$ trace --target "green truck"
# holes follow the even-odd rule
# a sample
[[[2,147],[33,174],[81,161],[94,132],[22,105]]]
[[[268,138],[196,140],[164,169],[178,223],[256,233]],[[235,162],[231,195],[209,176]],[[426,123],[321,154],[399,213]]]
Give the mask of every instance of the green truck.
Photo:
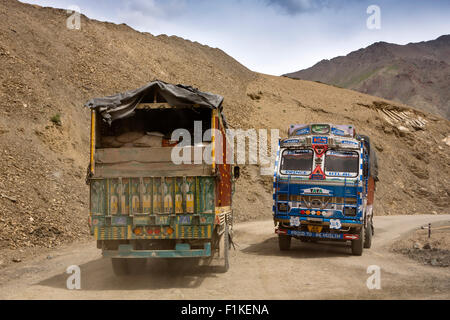
[[[239,167],[232,167],[223,160],[230,148],[226,133],[227,125],[222,113],[222,97],[186,86],[169,84],[161,81],[153,81],[138,89],[102,98],[94,98],[85,104],[91,111],[91,130],[90,161],[87,178],[90,189],[90,209],[89,222],[91,234],[95,237],[104,257],[111,258],[113,270],[117,276],[129,273],[131,267],[143,267],[148,258],[203,258],[210,261],[214,258],[225,272],[229,267],[228,251],[230,247],[233,221],[232,200],[235,179],[239,178]]]

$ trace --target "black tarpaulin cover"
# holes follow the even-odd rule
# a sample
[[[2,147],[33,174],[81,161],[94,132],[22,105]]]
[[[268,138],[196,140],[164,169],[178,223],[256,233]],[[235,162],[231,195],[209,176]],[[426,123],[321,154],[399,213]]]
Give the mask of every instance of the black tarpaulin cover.
[[[150,93],[156,93],[165,99],[168,104],[175,107],[192,107],[195,105],[202,107],[208,107],[212,109],[222,109],[223,96],[201,91],[193,87],[179,84],[177,85],[167,83],[159,80],[155,80],[138,89],[132,90],[101,98],[95,98],[88,101],[85,106],[92,109],[96,109],[101,115],[104,121],[110,124],[115,120],[127,117],[132,115],[137,105],[141,102],[148,102],[142,100]]]

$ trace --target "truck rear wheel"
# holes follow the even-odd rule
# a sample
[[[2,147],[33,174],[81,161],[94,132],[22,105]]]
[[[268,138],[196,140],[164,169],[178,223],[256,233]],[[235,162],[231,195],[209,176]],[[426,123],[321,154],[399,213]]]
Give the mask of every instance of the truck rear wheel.
[[[121,276],[126,275],[130,273],[128,262],[128,259],[124,258],[111,258],[111,260],[113,271],[116,276]]]
[[[229,267],[229,250],[230,246],[229,233],[229,226],[226,221],[223,226],[223,230],[221,233],[221,227],[219,224],[215,229],[211,241],[211,256],[201,259],[203,265],[211,265],[219,272],[224,272],[228,271]]]
[[[352,240],[351,243],[352,254],[357,256],[361,256],[363,251],[365,234],[364,231],[364,227],[361,227],[361,229],[359,235],[359,239],[355,240]]]
[[[225,222],[224,231],[223,235],[222,236],[223,238],[221,242],[222,245],[220,249],[222,250],[223,260],[222,272],[227,272],[229,268],[229,249],[230,245],[229,238],[229,230],[228,223]]]
[[[291,243],[291,237],[286,235],[282,235],[280,234],[278,235],[279,245],[279,249],[282,251],[286,251],[290,249]]]
[[[370,248],[371,246],[373,232],[372,229],[372,224],[373,223],[369,222],[367,227],[365,231],[364,246],[364,248]]]

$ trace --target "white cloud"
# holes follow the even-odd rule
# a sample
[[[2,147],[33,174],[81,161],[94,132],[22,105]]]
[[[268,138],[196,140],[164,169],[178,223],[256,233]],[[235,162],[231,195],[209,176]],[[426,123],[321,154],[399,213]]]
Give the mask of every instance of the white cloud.
[[[120,11],[124,11],[133,14],[139,14],[143,16],[155,16],[161,18],[170,18],[178,15],[182,13],[186,8],[186,0],[126,0],[125,1],[121,1],[120,6],[121,7]]]
[[[329,59],[369,45],[377,41],[385,41],[399,43],[428,40],[450,33],[450,22],[447,13],[450,8],[450,2],[442,0],[431,2],[411,0],[401,0],[394,2],[387,0],[376,0],[382,11],[381,29],[376,31],[366,29],[367,6],[374,1],[351,0],[347,1],[335,0],[165,0],[125,0],[121,1],[103,0],[92,1],[86,0],[25,0],[27,2],[62,8],[75,4],[81,8],[81,12],[91,18],[127,24],[140,31],[149,32],[155,35],[162,34],[175,35],[213,47],[218,47],[254,71],[278,75],[306,68],[325,58]]]

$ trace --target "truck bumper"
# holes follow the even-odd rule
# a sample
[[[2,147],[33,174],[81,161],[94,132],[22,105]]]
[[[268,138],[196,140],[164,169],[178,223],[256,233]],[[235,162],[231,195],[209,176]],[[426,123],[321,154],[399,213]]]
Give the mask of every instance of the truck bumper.
[[[363,223],[361,218],[353,219],[332,218],[318,217],[309,217],[299,216],[299,219],[300,223],[320,222],[323,225],[330,225],[330,220],[336,219],[340,220],[342,227],[361,227]],[[290,223],[290,220],[291,216],[287,215],[276,215],[274,216],[274,220],[275,222],[286,223]]]
[[[332,240],[355,240],[359,239],[359,235],[355,234],[335,233],[320,232],[320,233],[305,231],[285,229],[283,229],[279,228],[275,230],[275,233],[283,235],[287,235],[297,237],[308,237],[325,239]]]
[[[204,249],[191,249],[189,244],[177,244],[175,250],[133,250],[132,246],[127,244],[123,245],[119,245],[118,250],[105,250],[101,253],[104,257],[115,258],[173,258],[196,257],[211,257],[211,243],[204,243]]]

